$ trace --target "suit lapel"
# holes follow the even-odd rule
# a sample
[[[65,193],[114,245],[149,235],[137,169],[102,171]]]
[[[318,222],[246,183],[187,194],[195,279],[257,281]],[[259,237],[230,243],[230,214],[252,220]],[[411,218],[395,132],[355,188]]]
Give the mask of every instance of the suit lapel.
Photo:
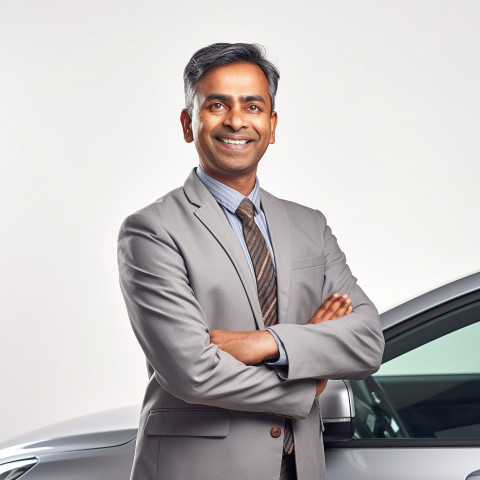
[[[287,323],[288,302],[290,290],[291,274],[291,242],[290,223],[288,214],[277,199],[262,189],[261,196],[262,207],[265,214],[272,243],[274,253],[277,277],[278,323]]]
[[[259,303],[257,290],[253,280],[252,275],[243,251],[237,238],[223,212],[214,198],[208,190],[198,178],[194,168],[184,185],[184,190],[186,195],[190,202],[198,207],[193,213],[215,238],[222,247],[234,266],[243,286],[253,312],[256,324],[258,329],[264,329],[263,319]]]

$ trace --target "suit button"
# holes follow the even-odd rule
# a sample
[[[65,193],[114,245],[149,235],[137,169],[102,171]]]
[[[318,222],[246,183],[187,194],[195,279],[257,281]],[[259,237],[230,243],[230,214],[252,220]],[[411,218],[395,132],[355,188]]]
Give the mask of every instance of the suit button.
[[[278,438],[281,434],[281,428],[279,427],[272,427],[270,431],[270,435],[274,438]]]

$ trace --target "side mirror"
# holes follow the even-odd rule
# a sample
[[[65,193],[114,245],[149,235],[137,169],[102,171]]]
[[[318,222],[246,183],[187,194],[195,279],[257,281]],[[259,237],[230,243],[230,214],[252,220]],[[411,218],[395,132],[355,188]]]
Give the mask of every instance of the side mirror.
[[[353,393],[349,382],[345,380],[329,380],[323,393],[318,397],[320,409],[324,426],[323,438],[325,442],[338,441],[343,441],[351,439],[355,431],[355,415]]]

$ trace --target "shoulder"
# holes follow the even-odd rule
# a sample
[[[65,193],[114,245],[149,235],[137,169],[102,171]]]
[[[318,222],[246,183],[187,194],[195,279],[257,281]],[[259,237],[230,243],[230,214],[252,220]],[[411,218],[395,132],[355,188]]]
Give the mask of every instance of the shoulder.
[[[120,234],[127,228],[140,228],[150,230],[162,229],[173,221],[183,211],[188,210],[190,204],[186,198],[183,187],[180,187],[171,191],[149,204],[126,217],[120,228]]]

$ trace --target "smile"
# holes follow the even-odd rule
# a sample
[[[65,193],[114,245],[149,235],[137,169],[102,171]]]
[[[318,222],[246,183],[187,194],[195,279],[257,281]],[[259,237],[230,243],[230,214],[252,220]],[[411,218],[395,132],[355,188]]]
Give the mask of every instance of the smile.
[[[242,145],[243,145],[252,141],[250,140],[245,140],[247,139],[239,140],[234,140],[227,138],[217,138],[222,142],[227,144]]]

